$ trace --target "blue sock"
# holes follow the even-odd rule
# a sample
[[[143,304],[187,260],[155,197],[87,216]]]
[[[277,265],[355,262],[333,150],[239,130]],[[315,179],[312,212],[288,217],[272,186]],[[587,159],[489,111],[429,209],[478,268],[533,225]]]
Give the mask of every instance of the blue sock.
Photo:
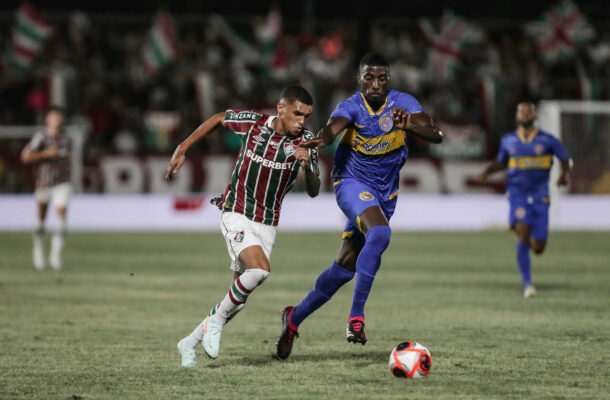
[[[356,261],[356,268],[357,274],[350,317],[364,317],[364,307],[371,289],[376,273],[379,268],[381,261],[381,255],[389,245],[391,234],[391,229],[387,226],[376,226],[369,229],[365,237],[366,241]]]
[[[331,266],[321,273],[317,279],[314,287],[295,309],[290,319],[293,324],[298,326],[308,316],[328,301],[336,292],[341,286],[348,282],[353,278],[355,273],[347,270],[342,267],[334,261]]]
[[[531,285],[531,270],[530,257],[529,253],[530,251],[530,247],[529,243],[518,242],[516,250],[518,263],[520,272],[523,282],[524,286]]]

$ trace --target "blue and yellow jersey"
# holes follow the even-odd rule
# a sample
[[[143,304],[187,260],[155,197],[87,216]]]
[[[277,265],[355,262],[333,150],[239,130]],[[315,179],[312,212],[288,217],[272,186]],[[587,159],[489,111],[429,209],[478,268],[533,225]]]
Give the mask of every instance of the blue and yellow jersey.
[[[548,198],[549,194],[548,184],[553,155],[563,162],[568,161],[569,156],[559,139],[544,131],[539,130],[527,139],[514,131],[503,136],[497,158],[498,162],[507,164],[507,194],[512,195],[523,195],[532,196],[537,199]]]
[[[352,123],[345,129],[335,154],[332,176],[335,181],[350,177],[375,185],[380,194],[387,198],[396,196],[399,189],[399,171],[407,158],[406,135],[405,130],[394,128],[391,113],[392,108],[399,107],[410,113],[424,112],[417,100],[411,95],[393,90],[390,90],[383,105],[377,110],[373,110],[366,101],[362,91],[340,102],[330,117],[345,117]]]

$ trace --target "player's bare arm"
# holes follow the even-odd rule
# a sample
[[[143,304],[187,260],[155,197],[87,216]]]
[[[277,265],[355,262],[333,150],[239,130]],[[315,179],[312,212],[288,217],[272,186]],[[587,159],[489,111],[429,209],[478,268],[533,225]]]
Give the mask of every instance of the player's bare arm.
[[[394,125],[400,129],[409,130],[425,141],[437,144],[442,142],[443,139],[443,135],[440,129],[436,126],[431,118],[423,112],[421,112],[410,114],[402,108],[396,107],[392,109],[391,113],[394,120]]]
[[[166,172],[165,178],[169,180],[179,171],[185,160],[185,154],[192,145],[212,131],[224,120],[225,113],[221,112],[216,114],[204,122],[194,131],[183,142],[178,145],[170,161],[170,163]]]
[[[333,143],[338,134],[344,130],[350,123],[349,119],[342,117],[334,117],[329,119],[327,125],[322,128],[318,133],[316,138],[305,142],[301,143],[300,147],[310,148],[314,148],[319,149],[327,146]]]
[[[303,147],[299,147],[296,151],[295,155],[299,163],[304,172],[305,189],[307,193],[311,198],[316,197],[319,193],[320,185],[320,181],[319,177],[311,168],[309,149]]]
[[[561,165],[561,172],[559,177],[557,181],[557,186],[565,186],[567,185],[569,181],[570,175],[573,165],[571,158],[569,161],[562,162]]]
[[[499,171],[503,170],[507,168],[507,164],[505,163],[501,163],[496,160],[493,160],[493,161],[489,163],[481,173],[476,177],[476,181],[480,183],[484,183],[487,179],[488,176],[498,171]]]
[[[22,151],[20,159],[23,163],[28,164],[44,160],[56,158],[61,157],[65,157],[69,156],[69,153],[65,152],[62,153],[58,147],[54,146],[40,151],[32,151],[27,147]]]

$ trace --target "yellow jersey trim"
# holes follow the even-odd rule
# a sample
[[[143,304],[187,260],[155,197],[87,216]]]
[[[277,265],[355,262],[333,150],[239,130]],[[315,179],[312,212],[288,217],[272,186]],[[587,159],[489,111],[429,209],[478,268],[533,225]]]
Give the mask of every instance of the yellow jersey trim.
[[[546,155],[536,156],[532,156],[510,157],[508,164],[508,168],[514,168],[522,170],[539,169],[551,169],[552,155],[548,154]]]
[[[383,105],[381,106],[377,112],[374,112],[373,110],[368,103],[363,93],[361,91],[360,93],[362,98],[365,106],[367,109],[370,115],[381,115],[387,104],[387,100],[388,96],[386,95],[385,101]]]
[[[341,180],[333,182],[333,186],[335,186],[342,182],[344,179],[341,179]]]
[[[400,189],[391,195],[389,197],[390,200],[397,196],[399,194],[400,190]]]
[[[351,231],[345,231],[347,232],[343,232],[342,237],[342,239],[347,239],[352,237],[353,236],[353,232]]]
[[[355,129],[351,128],[345,130],[341,139],[341,143],[348,145],[355,151],[365,155],[376,155],[385,154],[405,146],[405,131],[401,129],[396,129],[388,133],[381,136],[373,137],[368,138],[357,133]]]
[[[522,143],[531,143],[535,136],[538,134],[539,130],[536,130],[532,135],[527,138],[522,134],[517,131],[517,134],[519,138]]]
[[[361,221],[360,216],[358,216],[357,219],[357,224],[360,231],[362,232]]]

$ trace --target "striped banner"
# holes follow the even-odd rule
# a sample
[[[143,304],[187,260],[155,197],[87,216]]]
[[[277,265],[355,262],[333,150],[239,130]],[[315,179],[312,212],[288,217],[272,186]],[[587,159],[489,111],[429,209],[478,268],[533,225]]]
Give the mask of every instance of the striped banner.
[[[450,10],[445,10],[442,16],[438,33],[434,28],[429,18],[421,18],[419,22],[419,26],[426,38],[430,43],[432,48],[428,54],[427,67],[428,71],[446,80],[452,78],[456,70],[460,64],[460,58],[461,52],[464,46],[470,43],[480,41],[483,37],[483,32],[479,28],[468,22],[463,18],[456,15]]]
[[[52,32],[52,27],[39,13],[33,6],[28,3],[23,3],[18,7],[16,15],[16,22],[12,30],[11,44],[8,47],[3,59],[4,66],[12,76],[22,76],[31,66],[34,60],[42,48],[46,40]]]
[[[143,55],[144,66],[147,73],[152,74],[156,73],[161,69],[172,62],[175,58],[176,54],[176,35],[173,21],[170,15],[164,12],[160,12],[155,17],[144,48]]]
[[[570,0],[563,0],[544,14],[539,20],[527,24],[525,28],[526,32],[530,34],[537,44],[540,55],[545,62],[550,63],[554,63],[561,60],[570,59],[575,55],[577,47],[591,39],[595,36],[595,32],[579,9],[577,5]]]

